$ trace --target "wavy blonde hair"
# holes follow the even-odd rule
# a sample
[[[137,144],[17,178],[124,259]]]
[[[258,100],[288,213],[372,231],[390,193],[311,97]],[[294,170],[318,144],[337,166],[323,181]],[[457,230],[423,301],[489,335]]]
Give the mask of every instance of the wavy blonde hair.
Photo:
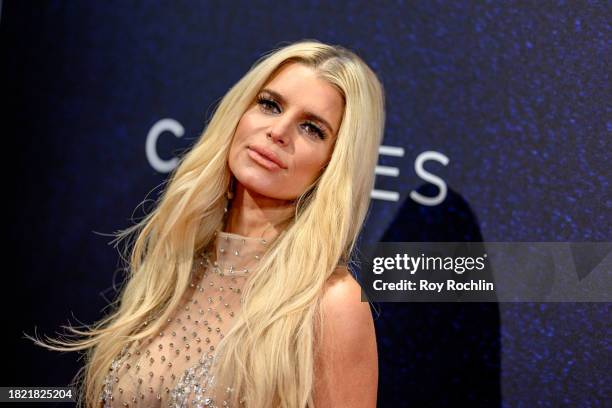
[[[270,247],[244,288],[244,304],[235,324],[218,346],[215,371],[219,383],[233,383],[233,398],[244,397],[251,407],[314,407],[314,358],[318,342],[321,313],[319,305],[325,282],[334,272],[339,260],[350,261],[354,246],[368,211],[379,147],[384,131],[384,90],[375,73],[354,53],[340,46],[328,45],[315,40],[305,40],[283,46],[262,56],[223,98],[199,139],[174,170],[153,211],[136,224],[115,234],[117,242],[129,237],[126,281],[107,316],[84,330],[70,326],[64,327],[70,331],[68,338],[33,340],[47,348],[60,351],[86,351],[86,363],[77,375],[84,390],[79,397],[79,405],[94,406],[98,403],[104,380],[111,362],[127,342],[146,338],[157,332],[179,304],[183,293],[188,287],[194,252],[210,244],[215,230],[222,228],[226,196],[231,177],[227,160],[236,125],[267,80],[285,63],[298,62],[314,69],[321,78],[336,87],[344,98],[345,106],[331,159],[317,180],[296,201],[295,218]]]

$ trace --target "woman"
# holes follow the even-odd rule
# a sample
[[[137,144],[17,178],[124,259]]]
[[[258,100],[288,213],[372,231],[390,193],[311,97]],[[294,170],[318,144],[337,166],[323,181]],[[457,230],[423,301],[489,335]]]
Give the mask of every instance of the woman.
[[[154,211],[136,225],[118,233],[118,239],[137,236],[130,254],[129,275],[112,313],[87,331],[69,328],[83,339],[73,341],[49,340],[54,350],[88,350],[83,379],[86,405],[123,406],[370,407],[376,406],[377,376],[377,350],[369,303],[360,302],[361,290],[346,267],[368,209],[378,151],[384,128],[384,93],[378,78],[359,57],[346,49],[312,40],[293,43],[262,57],[224,97],[203,134],[176,169]]]

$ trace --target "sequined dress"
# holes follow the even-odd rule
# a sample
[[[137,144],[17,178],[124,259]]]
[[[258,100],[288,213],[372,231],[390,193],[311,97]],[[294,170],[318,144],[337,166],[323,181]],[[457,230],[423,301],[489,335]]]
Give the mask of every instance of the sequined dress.
[[[100,399],[104,407],[228,407],[225,399],[232,389],[222,384],[215,384],[215,377],[211,369],[218,343],[232,326],[240,310],[241,290],[251,270],[263,255],[269,244],[267,240],[218,231],[211,245],[196,258],[192,272],[192,280],[179,306],[158,333],[148,339],[128,343],[111,364]]]

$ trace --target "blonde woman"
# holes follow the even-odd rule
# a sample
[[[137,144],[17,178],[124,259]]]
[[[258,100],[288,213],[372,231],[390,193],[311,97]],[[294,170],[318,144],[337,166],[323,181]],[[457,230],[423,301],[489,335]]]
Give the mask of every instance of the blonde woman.
[[[310,40],[290,44],[264,55],[223,98],[203,134],[174,171],[155,209],[141,222],[117,234],[117,239],[136,237],[130,248],[129,274],[111,313],[88,330],[68,328],[79,337],[75,340],[48,339],[45,346],[57,350],[87,350],[87,361],[81,373],[85,406],[128,407],[375,407],[378,375],[376,339],[369,303],[360,301],[360,287],[348,270],[351,254],[368,210],[378,152],[385,121],[383,88],[375,74],[358,56],[344,48]]]

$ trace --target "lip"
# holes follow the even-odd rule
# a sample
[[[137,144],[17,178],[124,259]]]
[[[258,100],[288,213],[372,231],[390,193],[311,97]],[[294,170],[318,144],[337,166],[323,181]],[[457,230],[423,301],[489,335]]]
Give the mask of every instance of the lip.
[[[275,153],[263,147],[252,145],[248,146],[249,151],[250,149],[249,155],[263,165],[268,168],[272,169],[277,168],[286,169],[286,166]]]

